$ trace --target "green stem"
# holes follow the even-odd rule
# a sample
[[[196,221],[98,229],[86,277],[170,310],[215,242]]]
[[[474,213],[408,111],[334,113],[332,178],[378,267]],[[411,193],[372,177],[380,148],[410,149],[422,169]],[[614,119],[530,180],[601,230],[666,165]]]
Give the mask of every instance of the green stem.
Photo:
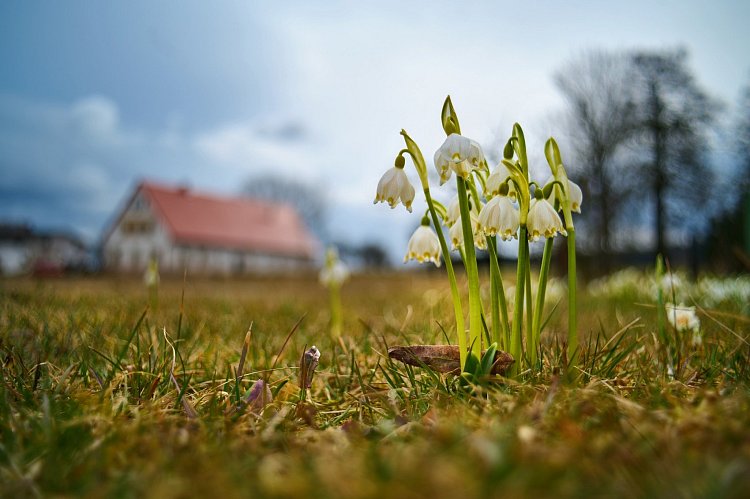
[[[571,372],[578,367],[578,345],[577,322],[577,312],[576,289],[577,281],[576,268],[575,230],[572,226],[567,229],[568,261],[568,305],[569,309],[568,320],[568,348],[569,370]]]
[[[476,356],[477,361],[480,357],[481,333],[482,329],[481,320],[481,308],[480,301],[479,282],[470,212],[469,209],[466,182],[462,177],[457,175],[457,184],[464,242],[465,259],[464,261],[467,274],[469,290],[469,343],[471,350],[471,354]]]
[[[506,350],[508,347],[507,341],[509,328],[508,327],[507,307],[497,255],[497,247],[496,238],[487,236],[487,240],[490,262],[491,306],[492,304],[492,327],[493,341],[497,343],[502,350]],[[502,322],[499,320],[502,314]]]
[[[532,366],[530,362],[530,350],[533,346],[533,341],[531,337],[533,333],[532,327],[533,313],[533,305],[531,283],[531,279],[530,256],[527,261],[525,280],[526,280],[525,287],[525,292],[526,296],[525,300],[526,310],[526,354],[524,357],[528,363],[528,367]],[[527,249],[526,252],[529,256],[528,242],[526,242]]]
[[[497,248],[497,239],[493,238],[494,257],[493,261],[497,267],[497,274],[498,284],[496,288],[498,295],[502,320],[502,327],[504,338],[504,349],[509,348],[510,342],[510,327],[507,303],[502,276],[500,269]]]
[[[464,319],[458,287],[449,249],[446,243],[442,229],[429,189],[427,187],[424,192],[435,230],[437,234],[440,244],[442,253],[449,279],[455,316],[461,366],[465,365],[467,347],[466,342],[466,335]]]
[[[523,318],[525,271],[527,265],[528,257],[527,229],[525,225],[521,225],[519,229],[519,251],[518,256],[516,284],[512,330],[510,341],[510,353],[515,361],[511,368],[511,375],[517,375],[519,370],[519,365],[521,357],[521,329]]]
[[[330,286],[330,296],[331,318],[331,332],[334,337],[339,337],[341,333],[342,319],[342,309],[340,293],[340,285],[336,283],[332,283]]]
[[[539,277],[536,305],[534,311],[532,326],[533,333],[532,338],[533,343],[530,349],[530,362],[533,369],[536,363],[536,357],[541,335],[541,321],[545,300],[546,290],[553,246],[554,238],[547,238],[545,244],[540,270]]]

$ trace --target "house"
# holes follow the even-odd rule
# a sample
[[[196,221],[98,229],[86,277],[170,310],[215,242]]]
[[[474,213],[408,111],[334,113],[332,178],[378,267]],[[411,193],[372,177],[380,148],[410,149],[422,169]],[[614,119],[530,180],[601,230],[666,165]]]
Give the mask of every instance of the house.
[[[121,272],[143,272],[152,258],[158,260],[160,272],[182,273],[185,268],[190,274],[238,274],[281,271],[311,267],[319,250],[318,242],[305,226],[299,215],[291,205],[236,197],[226,197],[196,192],[183,187],[173,187],[143,181],[136,187],[104,235],[102,243],[102,257],[105,270]]]
[[[9,223],[0,223],[0,275],[17,275],[29,273],[36,275],[59,275],[68,270],[88,270],[91,264],[89,252],[83,242],[73,234],[62,231],[40,231],[27,224]]]

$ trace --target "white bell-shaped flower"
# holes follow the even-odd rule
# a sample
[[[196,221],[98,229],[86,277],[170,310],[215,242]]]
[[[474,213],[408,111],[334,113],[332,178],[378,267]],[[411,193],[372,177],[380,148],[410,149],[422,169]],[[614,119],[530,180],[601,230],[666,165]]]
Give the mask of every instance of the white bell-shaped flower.
[[[492,198],[482,209],[479,215],[478,221],[481,228],[484,233],[490,236],[494,236],[498,235],[504,240],[508,240],[513,237],[517,237],[517,233],[519,226],[520,216],[519,212],[507,197],[498,195]]]
[[[319,279],[320,283],[327,287],[334,286],[339,286],[349,278],[350,274],[349,267],[338,259],[338,251],[334,248],[329,248],[327,252],[325,265],[321,270],[319,274]]]
[[[554,237],[559,233],[563,235],[567,235],[561,219],[550,203],[545,199],[533,199],[531,202],[527,219],[528,237],[530,241],[537,241],[540,237],[549,238]]]
[[[480,145],[475,141],[461,135],[454,133],[449,135],[441,146],[436,152],[434,158],[435,167],[440,177],[440,183],[441,185],[448,181],[454,171],[463,178],[468,178],[472,170],[482,168],[485,162],[484,155]]]
[[[409,181],[403,169],[394,166],[385,172],[378,183],[376,195],[373,205],[379,202],[387,202],[391,208],[395,208],[399,201],[404,205],[409,212],[413,211],[411,207],[415,194],[415,190]]]
[[[670,303],[665,304],[667,318],[671,325],[679,332],[690,331],[694,333],[698,332],[700,328],[700,321],[695,312],[695,307],[689,307],[682,304],[676,306]]]
[[[474,242],[474,246],[479,249],[483,250],[487,248],[486,240],[484,234],[480,228],[477,216],[472,211],[470,215],[471,222],[471,226]],[[460,216],[451,227],[449,231],[449,235],[452,245],[452,250],[457,250],[463,246],[464,243],[463,230]]]
[[[582,197],[582,189],[575,183],[568,179],[568,188],[571,204],[571,211],[578,213],[581,213]],[[553,188],[548,199],[550,203],[554,206],[557,199],[557,189]],[[545,186],[550,184],[556,179],[552,176],[550,176],[545,183]]]
[[[484,193],[487,198],[498,195],[501,187],[506,181],[510,175],[510,173],[506,166],[501,162],[488,177],[485,183],[485,189]],[[508,183],[508,197],[515,202],[517,196],[515,189],[512,183]]]
[[[448,205],[446,211],[446,217],[443,221],[447,227],[452,227],[455,222],[457,221],[460,216],[460,204],[458,195],[456,194],[452,199]]]
[[[441,264],[441,249],[439,240],[437,234],[427,225],[421,225],[415,231],[409,240],[407,247],[407,252],[404,258],[404,263],[410,260],[416,260],[420,263],[428,262],[432,262],[439,268]]]

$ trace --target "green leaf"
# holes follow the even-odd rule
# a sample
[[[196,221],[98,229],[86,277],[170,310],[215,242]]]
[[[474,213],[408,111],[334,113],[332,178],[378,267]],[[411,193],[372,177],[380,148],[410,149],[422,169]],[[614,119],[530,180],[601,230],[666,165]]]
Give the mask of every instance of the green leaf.
[[[545,155],[548,162],[554,175],[557,170],[558,166],[562,164],[561,154],[560,153],[559,148],[554,138],[550,137],[545,144]]]
[[[517,156],[521,164],[522,169],[527,168],[528,164],[526,150],[525,137],[522,129],[519,123],[515,123],[513,126],[513,133],[512,135],[516,140],[513,141],[513,146],[515,150]]]
[[[473,376],[477,376],[479,374],[480,364],[479,360],[478,360],[477,356],[470,351],[466,359],[464,367],[464,374],[468,373]]]
[[[453,133],[461,134],[459,121],[452,103],[450,96],[447,96],[441,112],[441,123],[447,136]]]
[[[495,356],[497,349],[497,343],[494,343],[488,347],[481,360],[480,369],[480,376],[488,376],[491,374],[491,370],[495,360]]]
[[[400,133],[404,138],[406,146],[416,165],[418,169],[426,172],[426,164],[423,156],[420,149],[417,144],[413,141],[406,131],[402,129]]]

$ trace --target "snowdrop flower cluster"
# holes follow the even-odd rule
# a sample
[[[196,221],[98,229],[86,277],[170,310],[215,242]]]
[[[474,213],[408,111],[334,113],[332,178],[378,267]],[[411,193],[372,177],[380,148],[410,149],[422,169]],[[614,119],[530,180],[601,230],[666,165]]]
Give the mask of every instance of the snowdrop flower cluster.
[[[527,367],[535,367],[536,346],[541,329],[541,309],[544,304],[552,248],[551,240],[558,235],[568,236],[568,294],[570,301],[575,302],[575,234],[571,212],[580,213],[582,201],[581,189],[568,179],[557,144],[551,137],[545,145],[545,155],[552,175],[543,187],[530,179],[528,159],[523,131],[517,123],[503,149],[503,159],[490,171],[481,144],[462,134],[457,115],[449,96],[442,107],[441,119],[446,138],[432,156],[441,187],[455,175],[457,195],[445,206],[432,198],[425,160],[421,150],[405,131],[401,131],[406,147],[397,153],[394,166],[385,172],[378,183],[374,203],[385,202],[393,209],[401,203],[411,213],[415,190],[404,172],[405,154],[410,157],[418,173],[427,206],[422,222],[409,239],[404,261],[431,262],[440,267],[442,256],[450,280],[462,367],[469,355],[480,355],[485,309],[492,328],[492,337],[499,346],[508,349],[513,358],[522,359],[521,321],[532,320],[533,303],[525,303],[524,285],[530,280],[529,243],[544,239],[546,243],[537,295],[537,313],[533,315],[533,324],[525,325],[528,358],[523,359]],[[506,241],[514,238],[519,240],[518,272],[512,332],[507,312],[505,292],[497,258],[499,240]],[[468,336],[464,332],[464,317],[458,285],[449,253],[451,249],[459,252],[467,273],[469,311]],[[476,249],[489,252],[491,307],[482,306]],[[569,303],[569,365],[574,367],[577,343],[575,303]],[[526,305],[528,314],[522,313]]]

